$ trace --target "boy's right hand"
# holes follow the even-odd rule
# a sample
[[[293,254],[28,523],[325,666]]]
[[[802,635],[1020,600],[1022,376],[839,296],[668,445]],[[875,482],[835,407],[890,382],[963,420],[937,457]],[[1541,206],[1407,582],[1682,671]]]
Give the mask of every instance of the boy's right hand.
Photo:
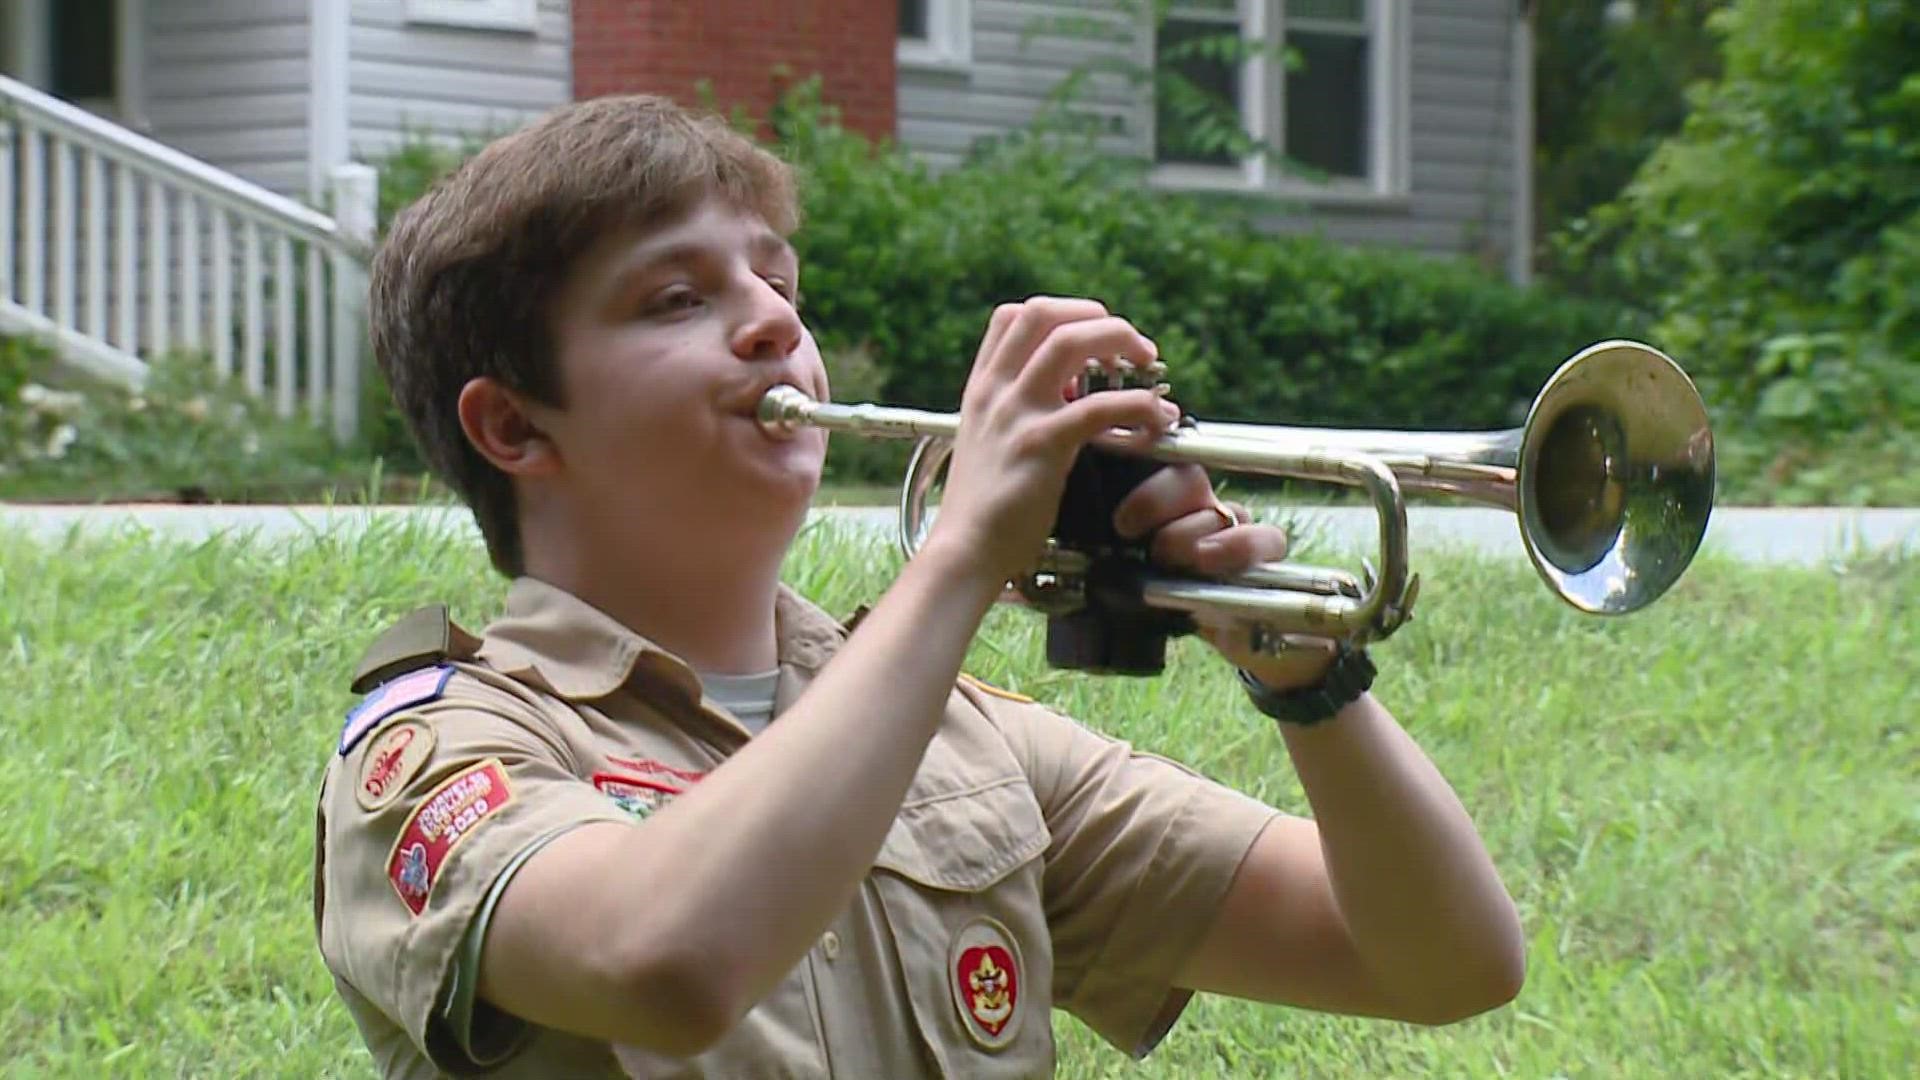
[[[1122,356],[1139,366],[1159,358],[1155,344],[1131,325],[1095,301],[1041,297],[999,307],[993,314],[968,379],[940,509],[927,542],[980,576],[980,584],[996,588],[1033,566],[1052,527],[1067,475],[1080,448],[1116,427],[1132,430],[1135,439],[1148,442],[1169,430],[1179,417],[1178,407],[1149,388],[1102,391],[1069,400],[1069,389],[1092,358],[1110,367]]]

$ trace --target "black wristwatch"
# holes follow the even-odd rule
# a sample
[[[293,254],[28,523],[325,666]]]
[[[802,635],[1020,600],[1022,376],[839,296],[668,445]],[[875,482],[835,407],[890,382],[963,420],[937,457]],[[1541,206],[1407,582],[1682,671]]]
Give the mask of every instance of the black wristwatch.
[[[1304,726],[1320,723],[1332,717],[1370,688],[1376,674],[1376,669],[1365,649],[1342,642],[1337,646],[1336,657],[1319,684],[1281,692],[1267,686],[1243,669],[1239,670],[1240,679],[1255,707],[1265,715],[1281,722]]]

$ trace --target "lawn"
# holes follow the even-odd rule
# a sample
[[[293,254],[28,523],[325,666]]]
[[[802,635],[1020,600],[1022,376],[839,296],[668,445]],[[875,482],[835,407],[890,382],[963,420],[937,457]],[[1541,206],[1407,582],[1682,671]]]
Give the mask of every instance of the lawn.
[[[1137,1067],[1061,1016],[1062,1077],[1894,1077],[1920,1061],[1920,737],[1913,720],[1920,701],[1920,562],[1864,562],[1822,571],[1747,568],[1704,561],[1660,605],[1625,620],[1597,621],[1558,606],[1523,566],[1458,557],[1425,564],[1421,617],[1380,649],[1380,693],[1463,793],[1522,906],[1531,944],[1529,982],[1517,1003],[1495,1014],[1437,1031],[1214,1001],[1199,1002],[1154,1057]],[[370,1077],[365,1058],[316,958],[308,896],[314,787],[349,699],[345,673],[373,630],[413,605],[440,598],[476,627],[502,594],[476,546],[397,525],[357,538],[320,538],[288,551],[227,541],[175,547],[131,538],[44,546],[0,531],[0,863],[0,1076]],[[1180,642],[1166,677],[1143,682],[1076,677],[1044,669],[1036,620],[1002,607],[981,634],[970,668],[1290,809],[1303,805],[1279,740],[1198,645]],[[803,538],[790,579],[833,611],[847,611],[882,588],[894,562],[878,543],[822,530]]]

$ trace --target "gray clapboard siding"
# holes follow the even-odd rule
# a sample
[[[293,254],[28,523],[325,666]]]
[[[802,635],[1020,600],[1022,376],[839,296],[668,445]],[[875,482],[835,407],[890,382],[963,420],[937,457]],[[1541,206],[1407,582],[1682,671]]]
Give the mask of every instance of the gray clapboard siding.
[[[145,13],[147,112],[153,138],[277,192],[299,198],[307,193],[307,102],[311,79],[309,0],[146,0]]]
[[[540,0],[534,32],[471,29],[408,22],[404,0],[353,0],[349,44],[349,150],[356,159],[374,159],[394,148],[410,130],[452,139],[500,134],[571,98],[571,26],[568,0]]]
[[[1274,231],[1319,233],[1342,243],[1381,245],[1481,259],[1499,266],[1511,235],[1516,116],[1512,107],[1514,0],[1408,0],[1409,177],[1406,194],[1391,199],[1318,202],[1277,195],[1255,218]],[[1115,0],[973,0],[970,64],[962,71],[902,65],[899,76],[898,137],[902,145],[935,165],[952,164],[977,140],[1028,124],[1066,73],[1100,59],[1145,65],[1152,45]],[[1151,101],[1123,76],[1093,78],[1080,92],[1079,105],[1107,122],[1105,146],[1116,153],[1149,154]],[[1103,34],[1040,32],[1045,21],[1076,17],[1111,31]]]
[[[1141,46],[1131,28],[1130,18],[1109,0],[974,0],[972,6],[971,62],[964,71],[901,64],[898,75],[898,137],[902,146],[935,165],[953,164],[980,138],[1004,133],[1030,123],[1067,72],[1102,61],[1139,62]],[[1114,74],[1095,76],[1082,88],[1076,105],[1106,120],[1104,147],[1117,154],[1139,153],[1148,107],[1128,81]],[[1064,17],[1098,22],[1107,32],[1049,32],[1044,23]]]

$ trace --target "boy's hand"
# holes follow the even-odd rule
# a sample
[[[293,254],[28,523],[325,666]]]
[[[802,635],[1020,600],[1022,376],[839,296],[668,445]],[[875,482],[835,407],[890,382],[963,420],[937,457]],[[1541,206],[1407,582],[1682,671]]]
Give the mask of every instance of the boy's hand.
[[[1247,507],[1219,501],[1201,467],[1175,464],[1157,471],[1123,499],[1114,516],[1114,529],[1129,540],[1151,535],[1150,558],[1163,567],[1211,578],[1234,575],[1261,563],[1283,560],[1288,551],[1288,536],[1278,527],[1254,523]],[[1235,666],[1244,668],[1267,685],[1281,691],[1318,683],[1333,659],[1333,643],[1327,639],[1289,635],[1286,648],[1278,653],[1255,648],[1248,623],[1197,616],[1198,635]]]
[[[1220,577],[1243,572],[1260,563],[1282,560],[1288,552],[1288,536],[1278,527],[1254,523],[1251,512],[1245,506],[1221,502],[1213,491],[1207,473],[1197,465],[1168,465],[1141,483],[1121,501],[1113,517],[1114,530],[1130,541],[1150,536],[1150,559],[1163,567],[1206,577]]]
[[[1073,461],[1080,447],[1117,429],[1130,429],[1133,438],[1149,440],[1167,432],[1179,416],[1178,408],[1150,389],[1112,390],[1068,400],[1069,389],[1090,358],[1112,365],[1120,356],[1140,365],[1158,358],[1157,347],[1129,323],[1090,300],[1037,298],[995,310],[963,393],[960,423],[937,518],[927,545],[938,547],[996,589],[1029,568],[1044,548]]]

